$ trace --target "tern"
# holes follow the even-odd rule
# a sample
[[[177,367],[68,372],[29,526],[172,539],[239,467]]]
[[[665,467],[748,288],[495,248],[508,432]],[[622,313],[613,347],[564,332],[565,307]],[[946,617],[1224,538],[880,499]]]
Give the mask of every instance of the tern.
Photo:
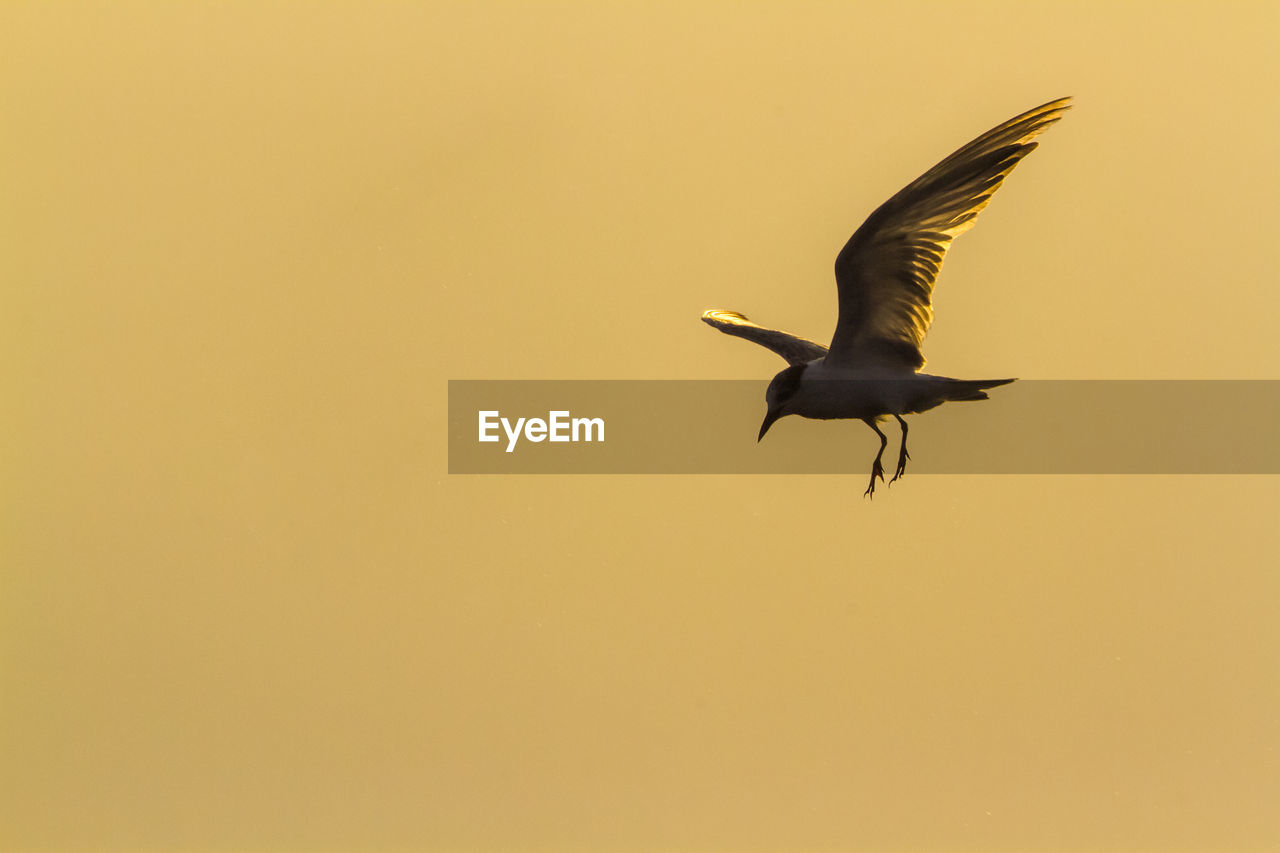
[[[835,258],[835,272],[838,294],[838,321],[829,346],[756,324],[738,312],[710,309],[701,318],[722,332],[754,341],[783,357],[789,364],[771,380],[766,393],[767,412],[757,437],[760,441],[775,421],[790,414],[813,419],[861,419],[881,440],[864,497],[873,497],[877,479],[884,482],[882,459],[888,440],[877,424],[891,415],[900,423],[902,441],[893,483],[906,471],[908,426],[902,415],[921,413],[949,401],[988,400],[987,390],[1016,380],[961,380],[919,372],[926,362],[920,347],[933,319],[932,293],[945,255],[953,239],[969,229],[1014,167],[1039,144],[1034,139],[1070,109],[1070,97],[1047,103],[1000,124],[951,154],[878,207],[853,234]]]

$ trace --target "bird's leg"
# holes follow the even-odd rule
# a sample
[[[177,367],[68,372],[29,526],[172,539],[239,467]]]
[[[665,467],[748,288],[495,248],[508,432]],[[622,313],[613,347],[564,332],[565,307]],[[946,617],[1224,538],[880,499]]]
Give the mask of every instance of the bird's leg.
[[[894,414],[901,427],[902,437],[901,448],[894,477],[889,482],[890,485],[905,474],[906,462],[910,458],[906,445],[908,430],[907,422],[899,415]]]
[[[877,477],[884,482],[884,471],[881,462],[883,453],[887,444],[887,437],[878,427],[874,418],[864,418],[864,422],[874,430],[880,439],[880,447],[873,464],[869,485],[863,497],[873,497]]]

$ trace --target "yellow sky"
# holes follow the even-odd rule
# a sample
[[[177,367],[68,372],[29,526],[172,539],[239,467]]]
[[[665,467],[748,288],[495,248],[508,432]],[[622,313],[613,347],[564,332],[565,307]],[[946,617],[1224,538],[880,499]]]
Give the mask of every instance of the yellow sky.
[[[16,850],[1268,850],[1280,845],[1276,477],[911,477],[867,503],[861,477],[450,477],[445,470],[448,378],[760,378],[762,388],[780,362],[699,323],[701,310],[719,306],[824,342],[835,322],[834,254],[868,212],[947,153],[1011,115],[1064,94],[1077,100],[947,257],[925,355],[945,375],[1075,378],[1277,378],[1277,35],[1276,5],[944,3],[152,3],[0,6],[0,324],[6,418],[0,419],[0,848]],[[874,437],[852,424],[848,452],[870,459]]]

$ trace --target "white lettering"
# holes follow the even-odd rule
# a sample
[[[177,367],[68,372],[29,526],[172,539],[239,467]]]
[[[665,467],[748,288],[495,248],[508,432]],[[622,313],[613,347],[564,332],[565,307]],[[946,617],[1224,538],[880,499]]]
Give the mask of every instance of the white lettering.
[[[501,416],[501,412],[494,410],[478,411],[478,441],[487,443],[498,442],[502,439],[497,432],[499,425],[506,436],[507,444],[504,452],[513,453],[522,436],[530,442],[538,443],[548,440],[555,442],[604,442],[604,418],[573,418],[568,410],[556,410],[548,412],[548,419],[523,417],[512,420]]]
[[[572,440],[576,442],[581,440],[589,442],[595,441],[604,442],[604,422],[602,418],[576,418],[572,420]],[[581,424],[584,428],[585,437],[579,440],[578,431]],[[593,424],[596,429],[596,435],[599,437],[592,438],[592,428]]]
[[[489,435],[490,430],[495,429],[499,426],[498,422],[489,420],[497,417],[500,413],[496,411],[479,411],[479,436],[478,440],[481,442],[499,442],[499,435]]]
[[[525,421],[525,418],[519,418],[516,423],[513,430],[507,418],[501,418],[502,425],[508,436],[509,442],[506,452],[512,453],[518,440],[521,428]]]
[[[568,417],[570,413],[567,411],[550,411],[549,418],[550,431],[549,440],[553,442],[566,442],[570,441],[570,437],[566,430],[569,425]]]

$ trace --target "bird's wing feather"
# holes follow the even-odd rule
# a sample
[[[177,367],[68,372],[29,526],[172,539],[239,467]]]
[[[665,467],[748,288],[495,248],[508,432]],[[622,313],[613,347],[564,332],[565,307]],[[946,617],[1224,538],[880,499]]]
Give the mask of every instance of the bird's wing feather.
[[[703,321],[725,333],[747,339],[767,348],[781,356],[791,365],[802,364],[824,356],[827,352],[827,348],[818,343],[777,330],[768,329],[758,325],[739,313],[714,309],[705,312],[702,316]]]
[[[885,202],[858,228],[836,258],[835,270],[839,295],[839,318],[826,362],[840,366],[880,365],[918,369],[925,363],[920,347],[933,319],[931,296],[944,256],[954,238],[973,226],[976,217],[1018,162],[1038,145],[1033,139],[1062,116],[1071,103],[1069,97],[1052,101],[1007,121],[960,148]]]

